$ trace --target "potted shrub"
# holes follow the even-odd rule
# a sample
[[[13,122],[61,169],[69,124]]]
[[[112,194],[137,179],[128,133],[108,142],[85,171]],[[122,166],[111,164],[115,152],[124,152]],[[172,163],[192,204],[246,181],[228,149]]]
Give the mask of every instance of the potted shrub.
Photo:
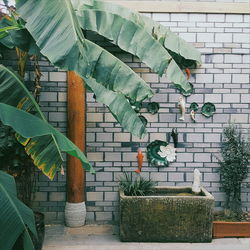
[[[237,126],[233,124],[229,124],[229,126],[224,129],[223,134],[223,141],[221,147],[221,153],[222,159],[218,159],[219,164],[220,180],[222,187],[225,192],[226,196],[225,206],[223,214],[215,215],[219,221],[214,221],[213,236],[218,238],[219,237],[240,237],[250,237],[250,222],[245,221],[246,217],[246,213],[242,212],[241,201],[241,188],[243,180],[247,177],[248,171],[248,167],[250,156],[250,141],[242,136],[242,132],[240,130]]]
[[[121,241],[144,242],[210,242],[212,239],[212,232],[213,210],[214,198],[203,187],[199,195],[192,195],[192,187],[155,187],[153,182],[144,178],[139,175],[133,179],[131,175],[126,174],[120,181],[120,237]]]

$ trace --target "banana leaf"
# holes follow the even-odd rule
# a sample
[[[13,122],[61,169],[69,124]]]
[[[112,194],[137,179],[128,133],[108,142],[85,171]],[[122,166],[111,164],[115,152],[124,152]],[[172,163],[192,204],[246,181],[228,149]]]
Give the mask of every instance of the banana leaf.
[[[107,89],[93,79],[85,79],[85,81],[91,89],[95,94],[96,96],[96,100],[100,103],[102,103],[109,107],[110,110],[116,120],[121,124],[123,128],[127,129],[129,131],[134,131],[134,135],[140,138],[144,136],[146,132],[145,127],[141,120],[131,106],[128,100],[122,94],[118,93],[112,91]]]
[[[0,102],[0,120],[4,125],[12,127],[18,134],[24,138],[34,138],[35,140],[28,143],[27,148],[28,155],[29,153],[35,151],[36,153],[37,149],[41,149],[43,145],[34,149],[36,143],[39,142],[39,139],[45,136],[53,136],[57,144],[58,148],[61,152],[65,152],[73,156],[78,158],[82,163],[83,167],[91,173],[95,173],[94,169],[90,164],[85,156],[78,147],[77,147],[66,137],[56,129],[52,127],[49,123],[31,114],[19,109],[9,105]],[[51,149],[44,147],[41,153],[40,157],[35,158],[33,162],[37,165],[40,165],[40,161],[43,156]],[[50,169],[45,166],[44,167],[47,172],[50,177]]]
[[[92,30],[109,39],[122,48],[137,56],[153,70],[157,73],[161,75],[163,71],[168,65],[163,61],[161,65],[166,67],[160,67],[155,63],[156,61],[161,62],[161,57],[156,53],[152,58],[152,47],[159,47],[161,44],[165,51],[164,55],[170,56],[174,61],[171,66],[167,71],[169,80],[173,82],[179,88],[186,92],[191,90],[191,86],[182,71],[185,68],[195,68],[202,63],[201,62],[200,52],[168,29],[164,26],[156,22],[149,18],[139,14],[121,6],[106,2],[91,0],[71,0],[77,14],[80,24],[83,29]],[[155,41],[154,46],[150,43],[146,44],[142,41],[148,41],[148,35]],[[178,82],[179,78],[183,81]],[[159,44],[155,45],[157,41]],[[144,48],[144,54],[142,52]]]
[[[95,78],[98,83],[100,83],[108,89],[118,92],[134,100],[140,101],[146,98],[151,98],[153,93],[149,86],[131,69],[125,64],[105,50],[93,43],[85,39],[72,6],[70,0],[45,0],[41,1],[31,0],[19,0],[17,3],[17,11],[26,22],[25,26],[35,40],[43,55],[47,57],[54,65],[62,69],[76,72],[82,77],[88,78],[91,77]]]
[[[0,237],[0,245],[2,250],[8,250],[12,248],[17,240],[21,235],[23,239],[23,249],[34,250],[34,248],[28,229],[37,237],[34,215],[32,210],[25,205],[17,198],[16,187],[15,181],[13,177],[7,174],[0,170],[0,226],[1,230]]]
[[[17,138],[25,147],[26,152],[30,155],[34,162],[37,167],[42,170],[45,175],[46,175],[52,180],[57,170],[59,170],[62,165],[63,159],[61,152],[60,145],[58,145],[58,142],[53,134],[46,134],[48,135],[33,138],[31,139],[23,138],[19,135]],[[34,114],[39,118],[45,122],[46,120],[40,108],[31,94],[27,89],[21,79],[16,73],[0,64],[0,102],[1,102]],[[87,161],[84,162],[85,158],[83,158],[84,166],[85,167],[93,172],[92,168]],[[28,127],[29,122],[25,124]]]

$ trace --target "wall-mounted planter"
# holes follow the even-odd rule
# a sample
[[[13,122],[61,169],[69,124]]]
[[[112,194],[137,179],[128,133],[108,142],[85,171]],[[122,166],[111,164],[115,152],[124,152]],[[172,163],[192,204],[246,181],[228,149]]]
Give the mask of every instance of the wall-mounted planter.
[[[206,189],[202,188],[201,195],[192,195],[191,187],[157,187],[154,194],[149,196],[127,196],[122,192],[120,192],[120,237],[121,241],[138,242],[211,242],[212,238],[212,226],[213,214],[214,198]]]
[[[250,237],[250,222],[232,222],[218,221],[214,221],[213,224],[213,238],[235,237]]]

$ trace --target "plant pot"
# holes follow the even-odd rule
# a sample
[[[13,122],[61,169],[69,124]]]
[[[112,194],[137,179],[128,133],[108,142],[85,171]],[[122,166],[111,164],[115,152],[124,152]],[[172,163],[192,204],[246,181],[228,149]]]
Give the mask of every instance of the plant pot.
[[[44,215],[45,214],[35,211],[34,214],[35,218],[35,222],[37,233],[38,238],[36,239],[34,235],[30,232],[30,235],[35,248],[35,250],[42,250],[43,241],[44,241],[45,232]],[[13,250],[25,250],[23,247],[21,235],[17,240],[15,244],[12,249]]]
[[[218,221],[214,221],[213,224],[213,238],[235,237],[250,237],[250,222],[232,222]]]
[[[120,192],[120,237],[121,241],[138,242],[211,242],[212,238],[212,229],[214,197],[203,188],[202,189],[201,196],[191,196],[191,187],[157,187],[154,194],[149,196],[127,196],[122,192]]]

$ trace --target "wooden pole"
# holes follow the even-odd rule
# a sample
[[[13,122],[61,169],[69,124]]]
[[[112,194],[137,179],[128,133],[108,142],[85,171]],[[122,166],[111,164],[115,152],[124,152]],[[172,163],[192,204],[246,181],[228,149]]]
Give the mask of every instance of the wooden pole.
[[[79,75],[72,71],[68,71],[68,99],[67,97],[68,104],[68,136],[70,140],[74,143],[84,152],[85,150],[85,90],[83,82]],[[75,157],[69,156],[67,166],[67,202],[74,203],[79,203],[85,201],[85,182],[85,172],[79,159]]]

